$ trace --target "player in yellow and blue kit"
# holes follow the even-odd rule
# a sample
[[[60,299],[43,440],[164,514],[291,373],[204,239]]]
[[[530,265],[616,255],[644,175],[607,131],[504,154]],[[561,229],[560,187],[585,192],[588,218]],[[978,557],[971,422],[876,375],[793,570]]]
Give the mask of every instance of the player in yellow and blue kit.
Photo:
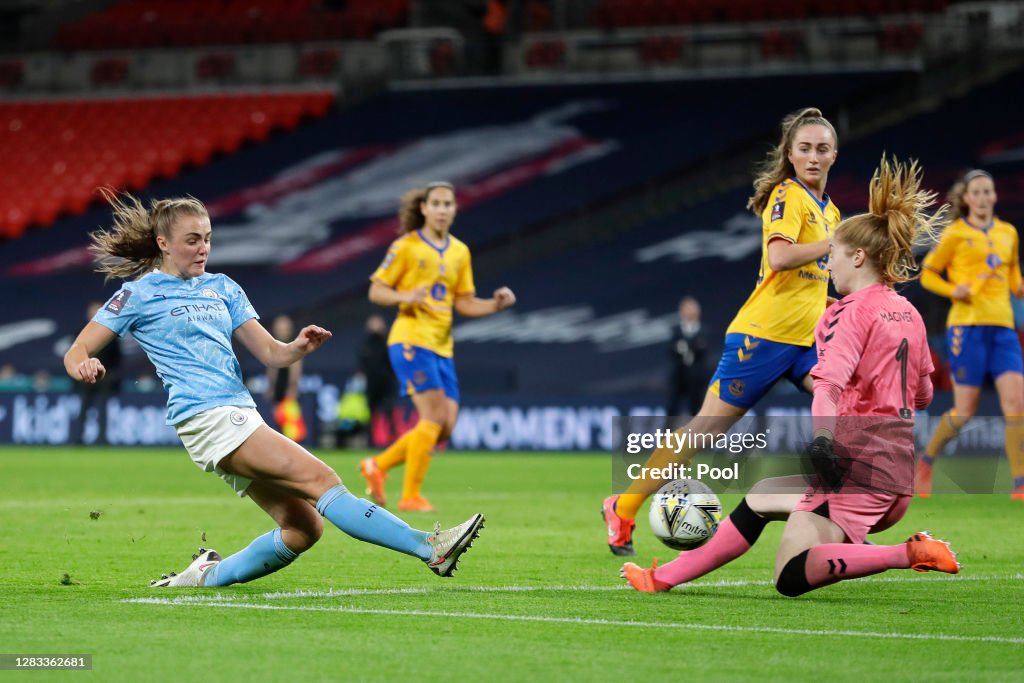
[[[410,191],[402,197],[400,209],[401,236],[392,243],[382,263],[371,277],[369,299],[378,305],[398,306],[398,314],[388,337],[390,359],[403,395],[411,397],[419,416],[417,424],[380,455],[362,461],[359,469],[368,482],[367,493],[380,505],[385,505],[384,480],[389,469],[404,461],[406,468],[399,511],[432,511],[433,507],[421,492],[432,449],[453,431],[458,416],[460,396],[454,365],[452,331],[453,311],[465,317],[479,317],[499,312],[515,304],[515,296],[507,286],[497,289],[489,300],[476,297],[469,247],[449,233],[457,211],[454,187],[448,182],[437,182]]]
[[[814,345],[814,329],[826,306],[828,282],[827,259],[830,232],[840,223],[840,213],[825,192],[828,173],[837,156],[837,136],[833,127],[818,109],[808,108],[787,116],[782,122],[782,135],[754,183],[755,191],[747,206],[763,219],[762,260],[755,288],[727,330],[723,354],[698,415],[683,429],[698,433],[723,434],[781,379],[786,378],[811,393],[810,370],[817,361]],[[631,537],[637,512],[648,496],[659,488],[663,481],[637,479],[624,494],[606,497],[601,510],[608,528],[608,545],[614,555],[634,555]],[[685,449],[681,452],[657,450],[644,466],[659,469],[677,461],[689,462],[696,449]]]
[[[987,376],[993,379],[1006,422],[1005,443],[1013,478],[1013,499],[1024,500],[1024,372],[1019,339],[1015,330],[1010,295],[1024,296],[1018,253],[1019,239],[1015,226],[995,218],[994,209],[997,199],[992,176],[983,170],[972,170],[953,186],[948,198],[956,218],[943,233],[939,243],[924,259],[921,283],[927,290],[953,300],[947,321],[947,338],[954,392],[954,408],[944,413],[917,467],[915,490],[921,497],[931,494],[933,460],[976,412],[982,386]]]

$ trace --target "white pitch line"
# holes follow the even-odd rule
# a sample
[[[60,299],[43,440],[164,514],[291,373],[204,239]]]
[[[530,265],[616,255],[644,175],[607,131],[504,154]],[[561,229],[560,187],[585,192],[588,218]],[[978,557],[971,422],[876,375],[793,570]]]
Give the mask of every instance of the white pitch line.
[[[624,627],[659,628],[673,628],[722,632],[776,634],[833,637],[837,636],[873,639],[885,639],[992,643],[1018,645],[1024,644],[1024,638],[1014,638],[999,636],[971,636],[940,634],[922,634],[841,630],[793,629],[770,627],[746,627],[715,624],[702,624],[690,622],[653,622],[530,615],[511,615],[487,613],[438,611],[373,609],[343,606],[331,607],[309,606],[290,606],[249,603],[179,601],[175,598],[138,598],[122,600],[127,603],[165,605],[179,605],[284,611],[331,612],[355,614],[441,618],[483,619],[488,620]]]
[[[267,600],[273,600],[299,598],[320,598],[377,595],[407,595],[445,593],[507,593],[553,591],[597,592],[625,590],[631,587],[626,584],[620,585],[596,586],[579,585],[575,586],[518,586],[514,585],[502,586],[463,586],[446,589],[442,588],[363,589],[342,589],[323,591],[298,591],[265,593],[257,597]]]
[[[463,586],[448,588],[344,589],[322,591],[305,591],[273,592],[251,597],[269,600],[300,598],[321,598],[375,595],[409,595],[443,593],[504,593],[553,591],[566,592],[606,592],[626,590],[630,588],[627,583],[611,585],[567,585],[545,586],[512,585],[502,586]],[[858,579],[856,583],[919,583],[923,580],[934,581],[989,581],[1002,580],[1015,581],[1024,580],[1024,574],[995,576],[959,576],[937,575],[925,579],[921,577],[869,577]],[[675,589],[720,588],[740,588],[758,586],[772,586],[773,582],[766,580],[719,580],[715,581],[700,581],[679,585]],[[249,596],[223,597],[223,599],[250,599]],[[221,600],[221,596],[210,596],[211,601]]]

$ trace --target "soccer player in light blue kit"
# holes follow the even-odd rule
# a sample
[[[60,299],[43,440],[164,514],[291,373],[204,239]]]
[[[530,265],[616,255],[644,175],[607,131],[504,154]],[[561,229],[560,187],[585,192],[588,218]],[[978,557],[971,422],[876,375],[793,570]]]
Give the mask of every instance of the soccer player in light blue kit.
[[[263,326],[241,287],[224,275],[205,272],[211,249],[211,224],[205,205],[191,197],[153,201],[148,211],[135,197],[105,193],[114,210],[114,226],[91,234],[99,270],[111,278],[129,280],[86,325],[65,355],[65,368],[72,379],[93,384],[106,373],[95,353],[128,331],[144,349],[169,393],[167,423],[173,425],[197,467],[217,473],[241,496],[248,496],[275,521],[279,527],[255,539],[248,547],[226,558],[203,548],[183,572],[152,582],[154,587],[221,586],[254,580],[287,566],[319,539],[323,532],[322,517],[355,538],[420,558],[439,576],[452,576],[459,556],[468,549],[484,524],[480,513],[452,529],[430,533],[414,529],[385,509],[351,495],[332,468],[264,423],[242,381],[240,365],[232,349],[233,337],[268,367],[287,367],[321,346],[332,334],[316,325],[305,326],[291,343],[278,342]]]

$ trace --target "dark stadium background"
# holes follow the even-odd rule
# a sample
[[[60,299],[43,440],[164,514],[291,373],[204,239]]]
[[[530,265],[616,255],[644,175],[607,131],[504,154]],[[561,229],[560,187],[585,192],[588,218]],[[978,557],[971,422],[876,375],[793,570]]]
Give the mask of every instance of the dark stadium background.
[[[1024,10],[1019,3],[883,0],[761,2],[730,0],[315,1],[255,0],[13,0],[0,3],[0,167],[0,286],[4,292],[0,329],[0,442],[65,444],[80,404],[62,369],[61,354],[82,325],[88,302],[107,299],[117,288],[90,270],[86,234],[110,220],[96,187],[126,188],[144,198],[192,194],[210,206],[215,230],[210,268],[240,282],[266,323],[279,313],[332,328],[335,338],[306,361],[303,402],[315,442],[332,433],[337,397],[356,368],[356,354],[371,307],[366,298],[367,281],[394,233],[398,195],[418,183],[443,178],[457,183],[461,210],[453,232],[471,246],[479,292],[509,284],[520,297],[515,309],[489,319],[456,323],[457,362],[465,409],[453,446],[556,449],[599,448],[602,421],[614,413],[655,413],[663,407],[669,331],[681,296],[697,296],[714,343],[755,283],[760,247],[760,222],[744,210],[754,166],[777,137],[777,121],[789,111],[816,105],[838,126],[840,153],[827,188],[845,216],[864,209],[869,175],[883,152],[921,159],[927,185],[942,194],[965,169],[982,166],[995,175],[1002,219],[1024,223],[1024,138],[1014,100],[1024,85]],[[108,406],[111,443],[177,443],[162,423],[163,392],[152,388],[149,362],[128,343],[123,390]],[[924,312],[940,362],[945,305],[912,284],[903,290]],[[781,386],[763,408],[805,406],[808,400]],[[262,369],[242,351],[243,370],[259,394]],[[981,413],[995,414],[994,397],[986,395]],[[538,424],[553,424],[549,438],[535,434]],[[948,391],[938,393],[936,408],[949,405]]]

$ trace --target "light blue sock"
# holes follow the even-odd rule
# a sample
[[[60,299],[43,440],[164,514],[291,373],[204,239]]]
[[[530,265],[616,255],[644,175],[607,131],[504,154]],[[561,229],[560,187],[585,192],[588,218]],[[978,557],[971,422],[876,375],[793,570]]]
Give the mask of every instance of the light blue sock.
[[[205,574],[203,581],[203,586],[226,586],[236,583],[244,583],[270,574],[288,565],[299,556],[283,543],[281,528],[277,528],[255,539],[244,549],[224,559]]]
[[[431,547],[427,541],[429,533],[411,528],[408,524],[384,509],[364,499],[356,499],[341,483],[331,488],[321,496],[316,506],[319,513],[345,533],[358,539],[426,560],[431,558]]]

